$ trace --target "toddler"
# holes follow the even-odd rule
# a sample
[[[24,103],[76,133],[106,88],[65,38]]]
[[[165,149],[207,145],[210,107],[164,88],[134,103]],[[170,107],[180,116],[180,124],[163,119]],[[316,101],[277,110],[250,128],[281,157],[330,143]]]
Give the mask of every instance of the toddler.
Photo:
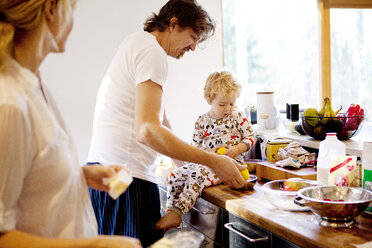
[[[204,89],[204,96],[210,107],[210,111],[198,117],[194,128],[192,144],[200,148],[211,152],[215,152],[221,147],[226,147],[225,155],[235,159],[242,164],[244,160],[242,153],[246,152],[253,146],[255,139],[251,125],[243,113],[235,109],[235,102],[240,93],[241,86],[236,82],[231,73],[225,71],[212,73],[207,79]],[[167,214],[158,221],[155,226],[158,229],[162,229],[166,232],[171,229],[179,226],[182,220],[181,216],[190,210],[195,204],[197,199],[201,194],[203,189],[212,185],[216,185],[222,182],[209,167],[200,164],[188,163],[170,173],[168,178],[167,195]]]

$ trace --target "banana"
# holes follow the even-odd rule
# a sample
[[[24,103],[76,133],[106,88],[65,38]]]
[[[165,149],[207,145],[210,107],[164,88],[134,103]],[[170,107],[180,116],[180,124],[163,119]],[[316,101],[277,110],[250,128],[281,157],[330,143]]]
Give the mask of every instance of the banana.
[[[320,115],[324,117],[336,117],[336,115],[338,112],[336,113],[332,108],[331,102],[329,98],[327,97],[325,98],[324,99],[324,104],[322,108],[319,112],[319,116]],[[334,119],[332,118],[323,118],[322,121],[323,125],[324,124],[330,119]]]
[[[324,102],[322,107],[319,111],[318,114],[319,112],[319,116],[324,116],[325,111],[326,113],[327,100],[325,100],[329,98],[324,98],[323,102]]]
[[[331,108],[329,112],[330,112],[330,117],[335,117],[336,117],[336,113],[334,112],[332,108]],[[332,119],[333,119],[334,118],[332,118]]]
[[[323,116],[322,120],[321,121],[321,122],[324,126],[328,121],[330,118],[327,117],[331,117],[331,112],[330,111],[326,111]]]

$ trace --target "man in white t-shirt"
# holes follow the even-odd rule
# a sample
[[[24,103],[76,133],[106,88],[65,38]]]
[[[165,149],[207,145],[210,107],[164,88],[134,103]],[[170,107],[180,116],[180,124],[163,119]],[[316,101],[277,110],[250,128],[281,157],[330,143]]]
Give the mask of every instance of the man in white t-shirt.
[[[158,13],[147,19],[144,25],[144,31],[130,35],[123,41],[111,64],[99,90],[95,111],[92,140],[88,159],[89,163],[112,164],[118,164],[127,167],[132,173],[134,180],[126,192],[115,201],[111,199],[106,193],[91,190],[91,196],[101,234],[114,234],[125,235],[139,238],[143,246],[147,247],[163,235],[154,229],[154,225],[160,217],[160,201],[154,162],[158,153],[180,160],[203,164],[211,168],[220,178],[223,182],[234,188],[246,187],[246,183],[238,171],[244,169],[235,161],[226,156],[219,156],[199,149],[184,142],[172,133],[163,107],[163,93],[167,83],[168,69],[167,57],[181,58],[186,52],[195,50],[197,44],[206,40],[214,33],[215,25],[213,21],[202,7],[193,0],[170,0]]]

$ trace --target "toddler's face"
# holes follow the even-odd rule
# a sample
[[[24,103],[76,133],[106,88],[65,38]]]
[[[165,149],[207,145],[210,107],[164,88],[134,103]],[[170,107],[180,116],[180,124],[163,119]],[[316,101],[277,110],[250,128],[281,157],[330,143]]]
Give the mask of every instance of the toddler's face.
[[[213,101],[212,101],[210,105],[211,105],[210,116],[215,119],[218,119],[226,117],[230,115],[235,107],[235,103],[237,98],[236,95],[226,96],[219,94],[217,94]]]

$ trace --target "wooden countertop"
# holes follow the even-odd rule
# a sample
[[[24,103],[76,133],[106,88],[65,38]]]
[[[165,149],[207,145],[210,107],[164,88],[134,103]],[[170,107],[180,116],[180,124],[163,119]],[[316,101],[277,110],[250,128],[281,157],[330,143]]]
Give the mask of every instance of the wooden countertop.
[[[320,247],[324,248],[345,247],[356,247],[363,244],[362,248],[372,247],[372,214],[364,213],[356,218],[357,224],[349,228],[340,228],[322,227],[316,223],[316,217],[310,211],[306,212],[293,212],[281,210],[273,206],[267,201],[261,188],[262,182],[257,182],[252,191],[236,191],[231,189],[225,185],[218,185],[204,189],[202,197],[206,200],[223,208],[234,214],[267,230],[293,243],[302,247]]]

